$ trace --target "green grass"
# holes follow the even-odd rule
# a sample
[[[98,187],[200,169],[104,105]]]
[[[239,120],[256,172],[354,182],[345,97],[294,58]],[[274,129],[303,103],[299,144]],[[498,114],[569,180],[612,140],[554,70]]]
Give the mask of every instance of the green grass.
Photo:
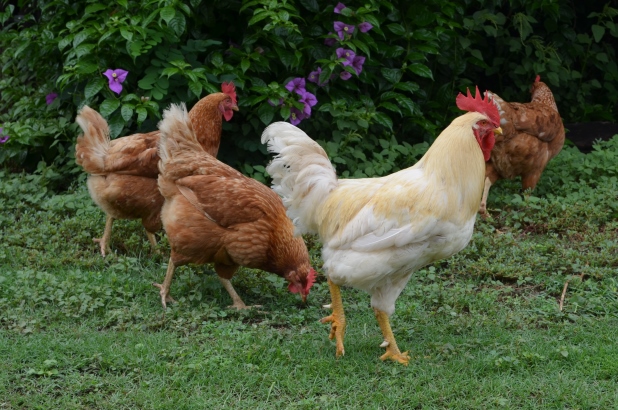
[[[472,242],[461,254],[418,271],[399,298],[392,325],[400,347],[412,353],[409,367],[379,361],[381,335],[365,293],[344,288],[343,296],[348,322],[345,358],[335,359],[335,346],[328,338],[328,327],[318,322],[327,312],[320,306],[330,300],[323,275],[314,286],[307,306],[287,291],[284,280],[267,273],[242,269],[232,281],[247,304],[261,304],[259,309],[239,312],[226,309],[231,302],[209,266],[179,268],[171,290],[178,301],[163,314],[157,289],[150,285],[164,276],[169,248],[163,234],[156,254],[151,253],[142,228],[136,221],[118,221],[114,227],[113,255],[101,259],[91,238],[101,234],[105,219],[88,196],[83,181],[60,195],[50,191],[54,180],[43,171],[32,175],[0,175],[0,409],[84,409],[369,408],[373,409],[432,408],[528,408],[605,409],[618,407],[618,184],[613,170],[595,170],[595,155],[585,157],[568,148],[550,166],[532,197],[519,195],[519,182],[500,181],[491,191],[489,205],[493,218],[479,219]],[[311,256],[319,269],[319,245],[312,240]],[[557,308],[566,280],[570,280],[562,312]]]

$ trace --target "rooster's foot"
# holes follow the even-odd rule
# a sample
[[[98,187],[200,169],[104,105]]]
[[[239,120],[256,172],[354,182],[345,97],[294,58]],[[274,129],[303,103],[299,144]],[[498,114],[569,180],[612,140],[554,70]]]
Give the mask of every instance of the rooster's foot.
[[[386,353],[379,358],[383,361],[387,359],[390,359],[397,362],[407,366],[409,363],[410,357],[408,352],[401,353],[398,348],[392,349],[388,345],[386,348]]]
[[[329,338],[331,340],[336,339],[336,356],[339,357],[345,354],[343,343],[346,325],[345,320],[337,317],[338,315],[332,314],[328,316],[321,319],[321,323],[331,323],[331,328]]]

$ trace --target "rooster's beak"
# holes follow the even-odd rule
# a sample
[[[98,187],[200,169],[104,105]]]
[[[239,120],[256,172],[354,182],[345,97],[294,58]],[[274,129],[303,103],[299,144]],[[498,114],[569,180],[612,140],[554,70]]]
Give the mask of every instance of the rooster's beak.
[[[497,127],[499,128],[494,129],[494,134],[498,135],[502,135],[503,133],[501,127]]]

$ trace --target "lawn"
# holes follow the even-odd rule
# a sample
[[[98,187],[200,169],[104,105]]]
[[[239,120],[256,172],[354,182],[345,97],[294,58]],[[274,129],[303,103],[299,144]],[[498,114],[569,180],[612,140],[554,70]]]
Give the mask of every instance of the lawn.
[[[139,222],[119,220],[114,227],[112,254],[103,260],[91,238],[102,233],[105,218],[89,197],[83,178],[58,193],[53,189],[61,178],[45,167],[32,174],[0,174],[0,409],[125,409],[326,408],[416,409],[525,408],[605,409],[618,407],[618,184],[615,169],[602,163],[617,152],[618,138],[585,157],[569,146],[551,163],[531,197],[520,194],[518,181],[501,181],[493,187],[489,197],[490,220],[479,217],[472,243],[458,255],[417,272],[400,297],[391,323],[400,347],[412,355],[409,367],[379,360],[382,338],[365,293],[343,288],[343,298],[348,320],[345,357],[336,360],[334,343],[328,340],[328,327],[318,321],[328,313],[321,305],[330,302],[324,276],[320,275],[306,306],[286,288],[283,278],[243,268],[232,281],[245,302],[262,307],[238,312],[227,308],[231,301],[210,266],[179,267],[171,290],[177,301],[164,312],[152,282],[163,279],[170,249],[162,232],[157,251],[152,253]],[[315,267],[320,268],[319,243],[307,237]]]

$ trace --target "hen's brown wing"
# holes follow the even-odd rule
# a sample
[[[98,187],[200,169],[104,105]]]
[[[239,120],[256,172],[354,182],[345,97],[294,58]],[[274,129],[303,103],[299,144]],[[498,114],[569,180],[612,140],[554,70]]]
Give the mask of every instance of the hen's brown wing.
[[[106,173],[111,173],[156,178],[158,174],[158,165],[159,157],[157,151],[157,147],[159,139],[159,131],[155,131],[145,134],[136,134],[111,141],[110,147],[105,158],[105,169]]]
[[[209,175],[194,175],[177,180],[176,185],[185,198],[208,217],[224,228],[228,228],[235,225],[254,222],[264,218],[268,214],[279,211],[276,206],[276,202],[280,200],[271,189],[256,181],[243,175],[228,177],[213,173]]]
[[[501,124],[506,135],[509,133],[505,130],[511,124],[517,133],[525,133],[533,136],[544,142],[549,142],[564,133],[564,128],[559,113],[550,107],[540,103],[533,102],[529,103],[504,103],[503,108],[505,114],[502,118]]]

